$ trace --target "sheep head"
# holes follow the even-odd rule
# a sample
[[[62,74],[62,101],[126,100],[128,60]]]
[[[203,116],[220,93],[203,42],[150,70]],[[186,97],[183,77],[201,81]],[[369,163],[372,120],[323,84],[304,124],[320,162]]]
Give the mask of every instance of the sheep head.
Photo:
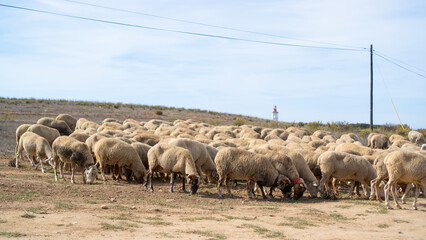
[[[278,178],[277,182],[277,186],[276,187],[281,190],[284,196],[288,195],[286,194],[290,192],[291,192],[292,184],[291,186],[291,181],[287,177],[283,175],[279,175]]]
[[[313,198],[317,197],[318,193],[318,186],[319,186],[317,181],[314,181],[309,184],[307,184],[307,188],[312,198],[313,196]]]
[[[293,196],[294,200],[297,200],[304,195],[302,194],[304,193],[306,189],[305,185],[304,180],[300,178],[297,182],[293,182],[294,186],[294,194]]]
[[[197,191],[199,187],[199,176],[194,174],[191,174],[187,176],[188,186],[189,184],[190,192],[191,194],[195,194]]]
[[[86,178],[86,183],[90,184],[94,183],[94,182],[96,179],[98,171],[95,165],[92,165],[86,169],[84,173]]]

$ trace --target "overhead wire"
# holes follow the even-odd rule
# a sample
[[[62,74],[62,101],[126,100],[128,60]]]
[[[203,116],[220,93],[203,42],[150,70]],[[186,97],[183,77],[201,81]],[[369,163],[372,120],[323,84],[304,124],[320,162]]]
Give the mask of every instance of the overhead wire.
[[[279,35],[272,34],[246,30],[235,28],[216,25],[198,22],[180,19],[151,14],[143,12],[111,7],[100,5],[79,1],[70,0],[62,0],[64,1],[82,5],[90,6],[105,9],[135,14],[146,16],[163,19],[170,20],[178,22],[193,24],[197,25],[223,29],[228,30],[265,36],[289,39],[300,41],[320,44],[337,46],[346,48],[350,48],[362,50],[366,50],[367,48],[338,44],[326,42],[309,40],[298,38]]]
[[[426,78],[426,76],[422,74],[408,68],[386,57],[385,57],[382,55],[376,52],[374,52],[375,55],[395,65],[405,70],[422,77],[425,78]]]
[[[389,56],[379,51],[375,50],[373,51],[377,52],[383,56],[384,56],[390,59],[400,63],[401,64],[403,64],[416,69],[426,73],[426,70],[420,68],[409,64],[400,60],[397,59]]]
[[[206,37],[223,39],[239,41],[257,43],[273,45],[283,46],[304,48],[323,49],[331,50],[352,51],[356,51],[358,52],[366,50],[359,49],[347,48],[330,47],[318,46],[306,45],[285,43],[265,41],[240,38],[209,34],[193,32],[176,30],[154,27],[145,26],[141,25],[124,23],[120,22],[99,19],[79,16],[48,11],[22,7],[12,5],[0,4],[0,7],[6,7],[16,9],[47,14],[65,17],[84,20],[104,23],[124,26],[152,30],[177,33],[191,35]]]

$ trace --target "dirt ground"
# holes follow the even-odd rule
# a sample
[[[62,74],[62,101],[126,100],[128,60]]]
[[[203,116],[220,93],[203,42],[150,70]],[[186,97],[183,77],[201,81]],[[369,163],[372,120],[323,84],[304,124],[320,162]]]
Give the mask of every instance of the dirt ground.
[[[306,194],[301,200],[281,199],[280,193],[275,192],[275,200],[265,201],[260,198],[249,200],[245,192],[245,186],[241,184],[233,189],[234,198],[219,199],[215,185],[202,185],[196,195],[190,195],[179,191],[181,184],[175,184],[175,193],[169,193],[169,184],[158,180],[154,181],[155,192],[146,191],[140,184],[130,184],[123,181],[117,182],[110,180],[105,183],[99,180],[93,185],[83,185],[81,175],[76,176],[76,184],[70,184],[70,175],[65,175],[67,182],[61,181],[55,182],[52,170],[44,174],[32,168],[28,161],[24,161],[19,169],[7,166],[10,159],[2,158],[0,162],[0,239],[10,238],[33,239],[133,239],[137,238],[150,239],[167,239],[171,238],[188,239],[349,239],[423,239],[426,234],[426,199],[419,198],[419,211],[411,210],[412,197],[402,210],[388,210],[381,204],[368,200],[364,197],[356,197],[351,200],[347,198],[347,192],[343,191],[337,200],[310,199]]]

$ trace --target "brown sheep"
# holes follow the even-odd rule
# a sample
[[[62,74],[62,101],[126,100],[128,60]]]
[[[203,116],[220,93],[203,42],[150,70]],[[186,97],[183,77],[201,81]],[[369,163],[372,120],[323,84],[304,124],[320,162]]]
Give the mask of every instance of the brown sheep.
[[[82,169],[83,182],[91,184],[95,181],[97,173],[97,169],[95,165],[94,166],[94,161],[87,145],[71,137],[67,136],[60,136],[53,142],[52,147],[53,157],[52,162],[54,169],[55,180],[57,181],[57,168],[60,164],[60,171],[61,177],[65,180],[63,173],[63,167],[64,163],[71,163],[71,173],[72,171],[71,183],[74,183],[74,173],[76,165]]]
[[[45,118],[40,118],[37,122],[37,124],[41,124],[58,130],[59,131],[61,135],[69,136],[72,132],[72,131],[66,122],[61,120],[57,120],[52,118],[44,117]]]
[[[34,124],[30,126],[27,131],[35,133],[45,138],[49,143],[52,147],[52,145],[55,139],[59,137],[60,135],[59,131],[53,128],[48,127],[44,125],[38,124]]]
[[[59,114],[56,118],[56,120],[60,120],[65,121],[72,131],[74,131],[76,126],[77,120],[77,119],[72,116],[68,114]]]

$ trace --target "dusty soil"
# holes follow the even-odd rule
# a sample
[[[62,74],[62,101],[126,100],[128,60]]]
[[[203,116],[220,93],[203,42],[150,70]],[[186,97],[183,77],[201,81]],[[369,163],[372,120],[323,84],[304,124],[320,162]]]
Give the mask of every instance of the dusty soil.
[[[245,193],[245,186],[241,184],[233,189],[234,198],[218,199],[215,185],[202,185],[196,195],[190,195],[179,191],[181,184],[175,184],[175,193],[169,193],[169,184],[158,179],[154,181],[155,192],[146,191],[141,185],[123,182],[109,181],[105,183],[98,181],[92,185],[83,185],[81,175],[76,176],[76,184],[70,184],[70,175],[65,175],[67,182],[61,181],[55,182],[52,170],[44,174],[32,168],[28,161],[22,161],[22,167],[18,169],[8,166],[9,159],[2,158],[0,162],[0,239],[12,237],[27,239],[113,239],[133,239],[137,238],[152,239],[166,239],[170,238],[191,239],[257,239],[262,238],[279,239],[424,239],[426,232],[426,202],[424,198],[419,199],[419,211],[411,210],[410,202],[403,206],[404,210],[388,210],[381,204],[367,200],[363,196],[351,200],[346,198],[347,194],[344,190],[338,200],[311,199],[306,195],[299,201],[280,198],[280,193],[276,192],[274,200],[265,201],[260,198],[249,201]]]

